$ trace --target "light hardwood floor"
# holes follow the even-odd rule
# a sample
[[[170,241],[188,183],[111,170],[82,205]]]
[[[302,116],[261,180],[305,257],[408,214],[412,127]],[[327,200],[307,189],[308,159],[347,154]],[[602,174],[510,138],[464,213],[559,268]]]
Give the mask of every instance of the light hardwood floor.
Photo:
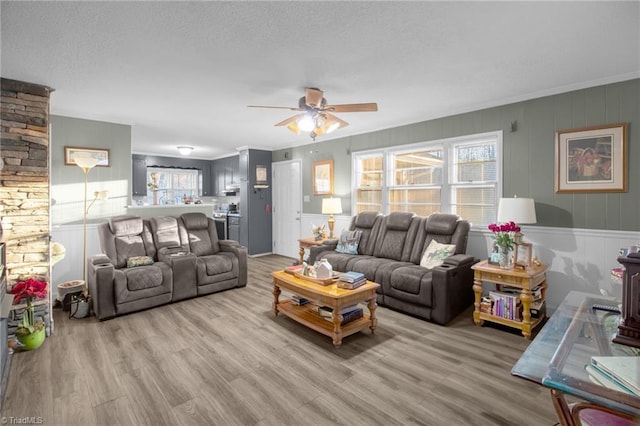
[[[249,259],[249,286],[181,302],[100,322],[95,319],[69,320],[61,310],[55,310],[56,330],[37,351],[14,354],[2,415],[8,419],[39,416],[45,424],[68,425],[319,425],[332,424],[359,425],[554,425],[556,421],[548,390],[510,375],[510,370],[528,344],[518,333],[473,325],[471,308],[445,328],[381,307],[377,309],[378,327],[374,336],[367,330],[344,339],[342,348],[335,350],[330,339],[281,316],[273,316],[270,272],[290,264],[293,260],[275,255]]]

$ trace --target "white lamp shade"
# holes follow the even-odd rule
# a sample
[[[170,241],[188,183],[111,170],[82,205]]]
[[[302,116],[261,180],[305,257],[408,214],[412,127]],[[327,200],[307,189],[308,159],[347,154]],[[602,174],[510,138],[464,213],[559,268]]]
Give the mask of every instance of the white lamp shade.
[[[512,198],[501,198],[499,202],[497,218],[497,221],[502,223],[514,221],[517,224],[533,224],[537,221],[536,216],[534,199],[530,198],[521,198],[516,197]]]
[[[95,158],[91,157],[83,157],[79,156],[74,159],[76,165],[84,169],[90,169],[96,166],[99,162],[99,160]]]
[[[341,199],[339,198],[326,198],[322,200],[322,214],[341,214],[342,210]]]

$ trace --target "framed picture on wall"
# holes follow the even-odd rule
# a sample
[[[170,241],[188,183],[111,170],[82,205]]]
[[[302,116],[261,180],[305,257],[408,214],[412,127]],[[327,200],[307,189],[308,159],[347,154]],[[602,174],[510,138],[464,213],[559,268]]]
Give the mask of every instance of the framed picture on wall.
[[[90,148],[78,147],[64,146],[65,153],[64,157],[65,161],[65,165],[77,165],[75,161],[76,157],[86,157],[95,158],[99,162],[95,165],[98,167],[110,167],[109,156],[109,149]]]
[[[555,173],[555,193],[590,192],[626,192],[628,176],[627,165],[627,123],[621,123],[612,125],[566,130],[556,132]]]
[[[328,160],[324,160],[313,162],[312,167],[312,173],[313,195],[332,195],[334,190],[333,171],[333,159]]]

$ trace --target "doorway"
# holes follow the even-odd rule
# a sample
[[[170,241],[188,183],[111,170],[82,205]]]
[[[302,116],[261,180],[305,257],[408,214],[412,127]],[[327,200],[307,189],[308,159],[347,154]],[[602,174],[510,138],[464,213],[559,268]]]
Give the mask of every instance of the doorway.
[[[299,251],[298,241],[301,237],[302,187],[301,164],[299,160],[272,163],[272,175],[273,188],[272,192],[273,202],[273,253],[297,259]]]

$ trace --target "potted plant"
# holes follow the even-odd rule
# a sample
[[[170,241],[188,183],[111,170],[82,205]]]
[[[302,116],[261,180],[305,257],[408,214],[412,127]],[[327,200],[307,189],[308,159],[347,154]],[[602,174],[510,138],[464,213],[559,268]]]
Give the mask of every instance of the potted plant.
[[[38,279],[30,278],[14,285],[10,293],[14,295],[13,303],[18,304],[24,298],[26,298],[26,306],[21,322],[16,331],[16,336],[19,342],[23,345],[22,349],[30,350],[40,347],[44,341],[46,336],[45,325],[43,320],[34,318],[34,308],[33,303],[35,299],[47,297],[47,282],[36,280]]]

